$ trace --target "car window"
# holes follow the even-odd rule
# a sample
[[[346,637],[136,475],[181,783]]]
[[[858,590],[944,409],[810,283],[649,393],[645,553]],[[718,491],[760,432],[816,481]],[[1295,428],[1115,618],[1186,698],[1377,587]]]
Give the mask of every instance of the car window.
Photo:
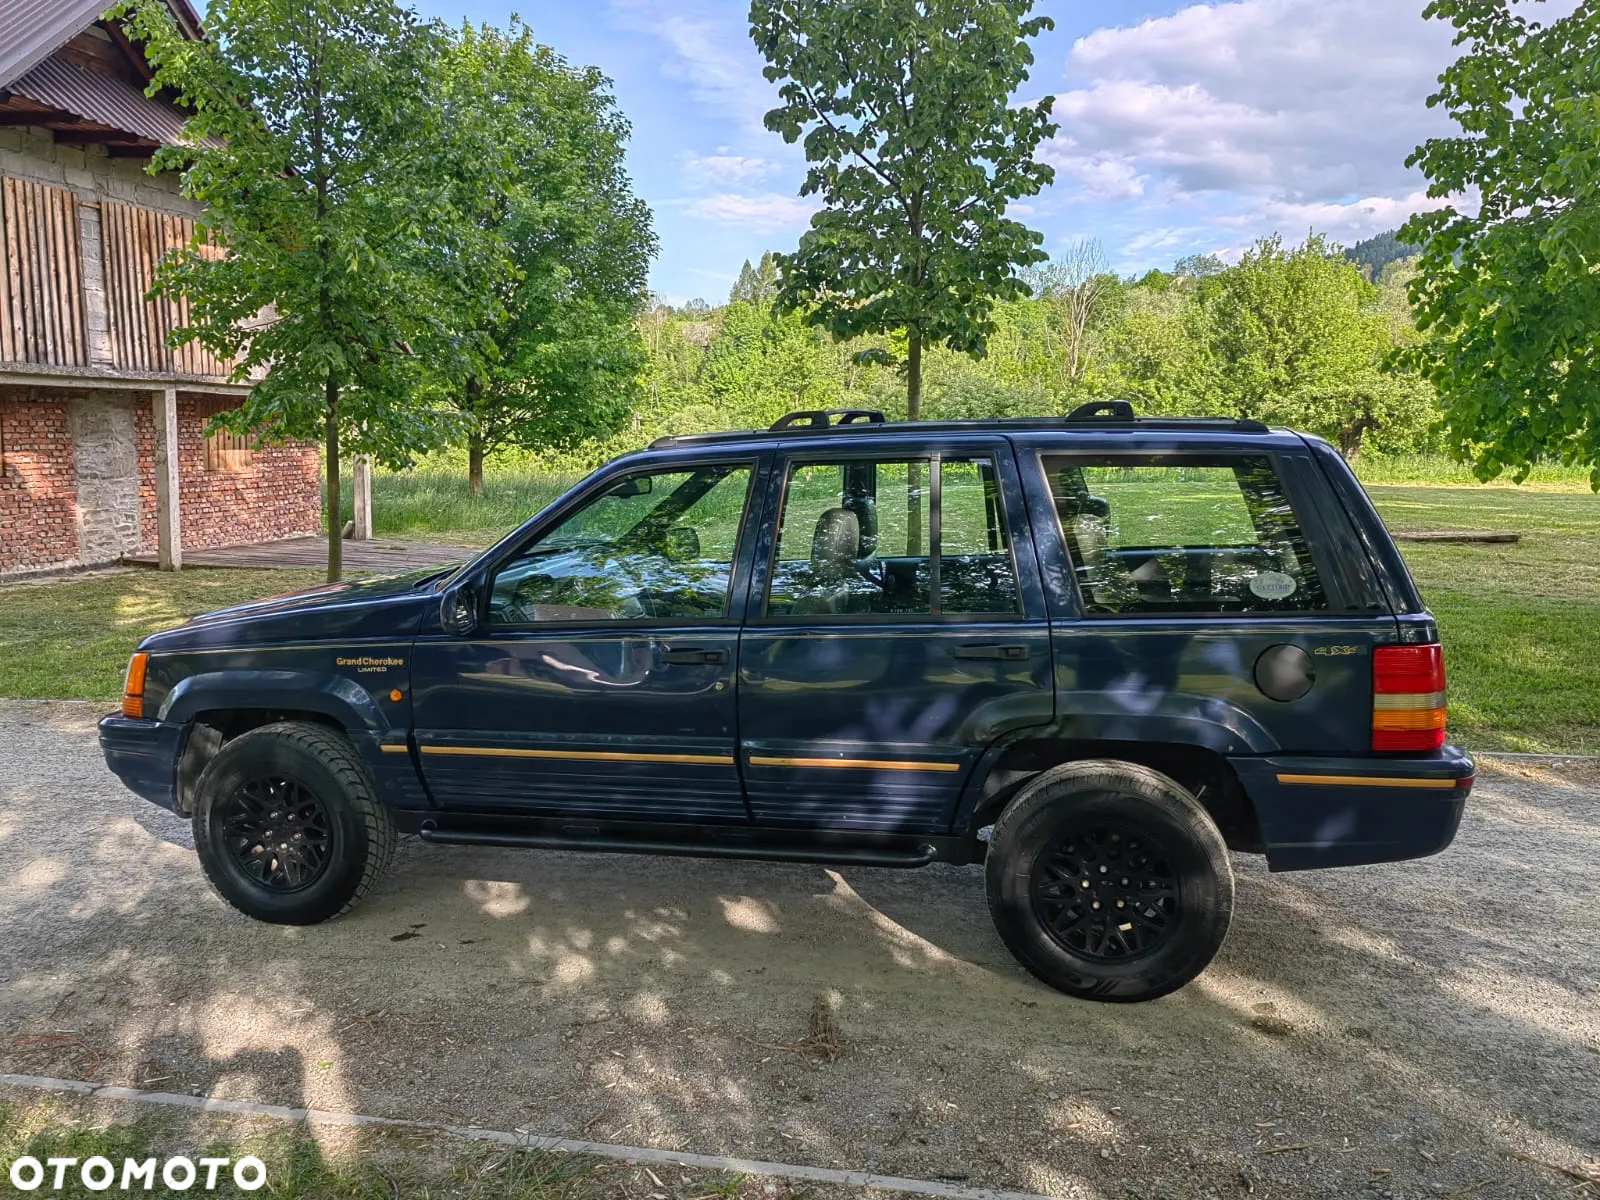
[[[938,551],[940,568],[937,605],[933,593],[933,461],[927,458],[793,464],[786,479],[765,610],[769,616],[807,617],[1013,613],[1019,609],[1019,592],[992,458],[980,457],[945,461],[941,466],[943,528]]]
[[[945,459],[941,464],[940,603],[944,614],[993,614],[1018,612],[1020,596],[996,472],[991,458]]]
[[[1300,527],[1270,458],[1258,455],[1045,456],[1043,462],[1088,617],[1140,614],[1264,614],[1326,609],[1324,592]]]
[[[749,490],[751,467],[747,464],[728,464],[628,476],[520,551],[497,572],[491,585],[489,623],[491,627],[521,626],[543,622],[716,618],[727,616],[733,564]]]

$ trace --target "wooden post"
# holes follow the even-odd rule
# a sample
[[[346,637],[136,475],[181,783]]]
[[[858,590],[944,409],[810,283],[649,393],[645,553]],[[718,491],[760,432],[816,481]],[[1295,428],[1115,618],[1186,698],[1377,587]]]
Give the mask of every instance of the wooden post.
[[[176,391],[175,386],[153,393],[153,422],[155,433],[155,460],[158,552],[158,565],[161,570],[179,570],[182,564],[179,482],[179,442]]]
[[[372,540],[371,482],[372,470],[370,458],[364,455],[356,457],[353,467],[353,529],[351,535],[351,540]]]

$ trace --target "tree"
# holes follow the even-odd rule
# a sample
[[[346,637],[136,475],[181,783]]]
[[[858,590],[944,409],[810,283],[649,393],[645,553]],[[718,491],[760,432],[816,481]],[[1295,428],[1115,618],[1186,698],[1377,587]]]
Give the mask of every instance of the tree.
[[[206,42],[185,41],[161,5],[140,5],[130,19],[155,68],[151,89],[167,89],[191,111],[186,144],[159,152],[153,166],[181,168],[185,194],[205,205],[196,243],[169,254],[156,275],[156,293],[187,296],[191,324],[174,332],[176,343],[195,340],[234,364],[236,380],[266,372],[230,425],[269,438],[322,438],[326,448],[329,580],[342,575],[340,469],[343,448],[398,466],[445,439],[452,425],[436,401],[442,381],[468,373],[484,349],[473,331],[493,307],[499,264],[460,208],[447,170],[440,111],[429,90],[441,48],[439,32],[387,0],[211,0]]]
[[[1057,319],[1051,323],[1059,332],[1063,345],[1061,385],[1063,392],[1069,392],[1081,381],[1090,356],[1090,330],[1107,297],[1116,287],[1116,277],[1110,274],[1103,248],[1098,239],[1080,239],[1070,245],[1064,253],[1036,271],[1031,280],[1035,294],[1050,304]]]
[[[1174,266],[1172,273],[1175,277],[1191,279],[1207,279],[1223,273],[1227,269],[1225,264],[1216,254],[1192,254],[1179,259]]]
[[[453,401],[468,418],[469,490],[481,494],[485,454],[508,445],[548,447],[608,434],[627,421],[638,397],[644,350],[634,320],[644,306],[646,275],[656,245],[648,207],[634,196],[623,163],[629,124],[616,109],[606,78],[593,68],[571,68],[549,48],[536,45],[528,28],[515,21],[509,31],[462,26],[444,59],[442,90],[449,126],[458,140],[460,181],[470,204],[487,160],[504,162],[499,185],[479,208],[482,233],[498,241],[516,273],[503,283],[499,306],[479,332],[492,351],[453,395]]]
[[[778,271],[776,255],[765,251],[754,268],[747,259],[730,293],[729,302],[750,304],[759,307],[769,307],[776,302],[778,294]]]
[[[1394,348],[1393,332],[1380,306],[1381,294],[1336,248],[1314,234],[1301,246],[1286,250],[1278,237],[1261,240],[1243,256],[1238,266],[1212,278],[1198,296],[1204,312],[1210,377],[1208,390],[1222,408],[1234,415],[1279,422],[1325,434],[1337,440],[1347,459],[1358,456],[1365,435],[1395,423],[1426,422],[1430,397],[1412,379],[1383,371],[1383,360]]]
[[[1434,198],[1477,195],[1475,210],[1452,203],[1408,220],[1400,236],[1423,251],[1410,293],[1426,341],[1404,352],[1403,361],[1423,373],[1438,388],[1452,445],[1485,481],[1511,469],[1519,483],[1542,457],[1591,468],[1591,486],[1600,491],[1600,112],[1600,9],[1590,3],[1544,26],[1525,19],[1505,0],[1433,0],[1424,15],[1451,22],[1467,52],[1444,72],[1429,105],[1443,106],[1462,129],[1459,136],[1430,139],[1407,160],[1424,172]]]
[[[766,78],[780,82],[780,106],[766,114],[765,125],[791,143],[802,140],[810,167],[800,194],[821,196],[825,203],[793,254],[780,256],[780,302],[839,337],[904,331],[908,417],[920,418],[923,347],[940,343],[975,356],[983,354],[995,300],[1020,298],[1028,292],[1016,269],[1042,261],[1041,236],[1004,214],[1010,201],[1036,194],[1055,178],[1052,168],[1035,160],[1035,151],[1057,128],[1051,119],[1053,97],[1014,107],[1010,101],[1034,60],[1027,40],[1054,25],[1048,17],[1028,18],[1034,0],[751,0],[751,34],[767,61]]]

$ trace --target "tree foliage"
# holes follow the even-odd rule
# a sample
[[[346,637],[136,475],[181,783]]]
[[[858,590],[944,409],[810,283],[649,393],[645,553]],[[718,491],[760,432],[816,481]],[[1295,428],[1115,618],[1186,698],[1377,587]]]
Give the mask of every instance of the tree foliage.
[[[1600,491],[1600,103],[1600,8],[1584,3],[1571,14],[1542,25],[1515,11],[1508,0],[1432,0],[1425,15],[1450,22],[1466,51],[1443,75],[1429,106],[1443,106],[1460,127],[1460,135],[1430,139],[1408,160],[1428,177],[1431,197],[1476,196],[1477,206],[1456,202],[1408,221],[1402,237],[1423,249],[1411,293],[1426,340],[1404,352],[1404,360],[1431,380],[1440,393],[1453,448],[1472,460],[1476,474],[1486,481],[1509,469],[1520,482],[1541,457],[1590,467],[1592,484]]]
[[[494,185],[493,162],[486,162],[470,190],[462,188],[451,167],[448,134],[429,89],[442,48],[441,33],[387,0],[214,0],[207,8],[208,41],[184,40],[161,5],[141,5],[130,18],[156,72],[151,86],[174,93],[191,112],[187,145],[161,151],[154,165],[182,169],[184,193],[205,206],[196,242],[166,257],[156,277],[157,293],[187,296],[192,323],[174,333],[236,363],[235,378],[266,372],[235,419],[238,428],[283,438],[321,438],[326,446],[329,512],[339,513],[339,468],[342,448],[399,466],[451,433],[449,415],[436,403],[442,387],[473,372],[486,348],[478,333],[496,307],[502,260],[482,234],[471,210]],[[338,579],[342,566],[339,521],[330,519],[329,577]]]
[[[629,125],[616,108],[606,78],[593,68],[572,68],[516,20],[507,31],[463,25],[452,40],[439,73],[442,101],[459,148],[459,182],[470,191],[477,186],[484,162],[503,163],[491,176],[499,185],[479,210],[482,233],[500,244],[514,272],[502,285],[498,307],[478,332],[491,350],[451,395],[468,419],[469,475],[473,492],[481,491],[484,454],[504,446],[557,446],[608,433],[628,420],[636,404],[644,352],[633,320],[644,304],[647,267],[656,247],[650,211],[633,193],[623,164]]]
[[[1057,415],[1088,399],[1127,398],[1141,414],[1177,416],[1248,415],[1327,436],[1349,454],[1433,450],[1438,407],[1426,379],[1384,366],[1389,355],[1419,341],[1405,293],[1413,266],[1393,263],[1373,285],[1333,247],[1317,238],[1292,248],[1273,238],[1251,249],[1237,265],[1212,271],[1159,272],[1137,282],[1099,273],[1094,310],[1072,374],[1073,350],[1064,334],[1061,294],[1085,273],[1070,262],[1032,274],[1034,294],[994,303],[986,355],[979,360],[947,347],[930,347],[925,366],[924,415],[941,419]],[[794,408],[876,407],[894,419],[907,416],[905,387],[892,363],[905,356],[903,333],[834,339],[799,315],[739,300],[720,308],[656,305],[637,322],[647,350],[644,402],[635,427],[616,439],[590,444],[560,465],[575,470],[664,434],[764,426]]]
[[[1054,24],[1046,17],[1028,17],[1034,0],[751,0],[750,23],[754,42],[768,61],[766,78],[780,83],[780,105],[766,115],[766,125],[790,142],[802,141],[810,168],[800,194],[821,196],[824,204],[793,254],[780,256],[780,301],[838,337],[904,332],[908,413],[920,416],[923,349],[936,344],[980,356],[993,329],[993,304],[1027,294],[1017,269],[1043,260],[1040,235],[1005,214],[1011,201],[1036,194],[1053,179],[1053,169],[1034,158],[1039,144],[1054,133],[1052,97],[1017,107],[1010,102],[1034,61],[1027,41]]]
[[[777,256],[770,252],[764,252],[755,266],[746,260],[730,293],[729,302],[750,304],[759,307],[771,307],[778,299],[778,275]]]

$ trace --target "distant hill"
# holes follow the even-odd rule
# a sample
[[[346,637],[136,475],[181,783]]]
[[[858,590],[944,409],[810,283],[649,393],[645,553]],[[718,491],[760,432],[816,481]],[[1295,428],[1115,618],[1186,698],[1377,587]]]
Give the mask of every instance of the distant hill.
[[[1401,243],[1398,239],[1398,230],[1391,230],[1360,242],[1344,251],[1345,257],[1360,266],[1369,279],[1377,280],[1384,267],[1392,262],[1418,254],[1417,248]]]

